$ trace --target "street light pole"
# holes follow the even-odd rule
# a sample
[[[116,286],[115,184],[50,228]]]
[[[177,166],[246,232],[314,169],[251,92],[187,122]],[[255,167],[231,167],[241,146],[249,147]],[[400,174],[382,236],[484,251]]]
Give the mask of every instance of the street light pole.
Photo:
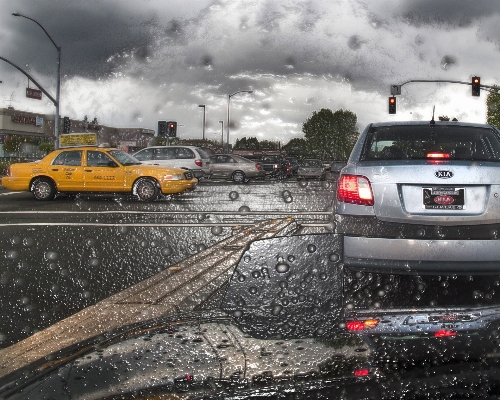
[[[54,147],[56,150],[59,146],[59,120],[60,98],[60,86],[61,80],[60,76],[61,68],[61,47],[57,45],[50,35],[40,23],[34,19],[16,12],[11,15],[18,17],[22,17],[32,21],[36,23],[44,32],[50,40],[57,50],[58,54],[57,69],[56,96],[55,107],[56,107],[54,125],[54,132],[55,140]]]
[[[223,139],[224,133],[224,122],[225,121],[221,120],[218,122],[221,123],[221,142],[222,150],[224,153],[224,143]]]
[[[206,105],[202,104],[204,105],[200,105],[198,106],[203,108],[203,135],[202,137],[204,141],[205,139],[205,134],[206,118]]]
[[[228,95],[228,99],[227,118],[227,138],[226,143],[227,149],[227,153],[229,153],[229,142],[230,124],[230,103],[231,97],[237,94],[242,93],[253,93],[253,91],[251,90],[241,90]]]

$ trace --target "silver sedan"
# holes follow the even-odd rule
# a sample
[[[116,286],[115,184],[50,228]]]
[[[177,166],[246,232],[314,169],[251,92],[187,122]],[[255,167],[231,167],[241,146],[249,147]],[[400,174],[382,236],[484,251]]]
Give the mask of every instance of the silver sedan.
[[[317,179],[324,180],[326,176],[326,172],[323,165],[322,161],[318,159],[304,159],[299,163],[299,167],[297,171],[297,179]]]
[[[265,176],[265,172],[259,163],[255,161],[236,155],[227,154],[210,156],[210,178],[215,178],[230,179],[237,183],[243,183],[248,182],[249,179],[259,178],[263,179]]]

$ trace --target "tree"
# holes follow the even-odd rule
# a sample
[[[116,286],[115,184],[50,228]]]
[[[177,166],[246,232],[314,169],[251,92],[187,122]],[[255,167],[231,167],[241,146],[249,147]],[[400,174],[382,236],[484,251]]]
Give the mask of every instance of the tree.
[[[54,143],[48,142],[42,142],[38,147],[38,149],[46,154],[47,154],[54,150]]]
[[[302,129],[305,135],[308,150],[313,156],[323,159],[329,159],[342,161],[347,160],[359,134],[356,128],[357,118],[356,114],[348,110],[341,109],[334,112],[332,110],[323,108],[319,112],[314,111],[312,116],[304,122]]]
[[[26,141],[26,138],[22,138],[21,136],[17,135],[12,135],[5,139],[5,140],[3,148],[5,152],[11,153],[15,153],[20,151],[21,144]]]
[[[274,141],[267,140],[263,140],[259,142],[259,148],[262,149],[275,150],[279,148],[279,143]]]
[[[260,147],[258,139],[254,137],[246,138],[248,137],[244,137],[236,140],[234,147],[234,149],[259,149]]]
[[[487,123],[500,129],[500,96],[499,87],[495,85],[491,92],[487,96],[486,100],[487,112]]]
[[[291,156],[295,156],[299,158],[304,158],[307,154],[307,141],[303,138],[293,138],[286,144],[283,147],[287,154]]]

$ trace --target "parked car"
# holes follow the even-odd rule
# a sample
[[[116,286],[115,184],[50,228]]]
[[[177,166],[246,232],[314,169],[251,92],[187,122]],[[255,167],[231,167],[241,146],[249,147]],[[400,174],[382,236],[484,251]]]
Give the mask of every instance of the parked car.
[[[261,157],[259,162],[262,166],[268,177],[273,178],[277,178],[281,179],[291,177],[292,175],[292,167],[290,163],[283,156],[279,155],[265,155]]]
[[[345,161],[332,161],[329,168],[330,172],[335,173],[339,173],[342,169],[342,168],[346,166],[347,162]]]
[[[413,339],[414,345],[431,337],[456,336],[456,341],[470,340],[471,332],[493,328],[500,322],[500,296],[495,287],[500,268],[500,132],[492,126],[457,122],[398,122],[370,124],[360,136],[339,178],[335,211],[336,231],[342,238],[344,272],[349,276],[345,281],[346,328],[353,331],[364,331],[373,336],[387,335],[397,341],[398,335]],[[392,348],[385,342],[385,355]]]
[[[167,168],[143,164],[129,154],[115,148],[88,147],[63,148],[52,152],[41,160],[36,162],[12,164],[7,170],[6,176],[2,177],[2,186],[8,190],[23,191],[31,191],[37,200],[53,200],[58,193],[132,193],[141,201],[149,201],[154,200],[161,194],[177,194],[194,188],[198,181],[189,171],[176,168]]]
[[[195,177],[200,178],[210,175],[209,155],[201,148],[194,146],[151,146],[134,153],[134,157],[145,164],[166,166],[171,167],[185,169],[192,171]]]
[[[317,179],[324,180],[326,177],[326,172],[324,168],[321,160],[317,159],[304,159],[299,163],[299,167],[297,173],[297,179]]]
[[[286,160],[290,163],[291,167],[292,175],[296,175],[299,167],[299,163],[296,157],[285,157],[285,161]]]
[[[210,178],[218,178],[231,179],[237,183],[243,183],[253,178],[264,178],[266,174],[264,170],[259,163],[237,155],[223,154],[210,156]]]

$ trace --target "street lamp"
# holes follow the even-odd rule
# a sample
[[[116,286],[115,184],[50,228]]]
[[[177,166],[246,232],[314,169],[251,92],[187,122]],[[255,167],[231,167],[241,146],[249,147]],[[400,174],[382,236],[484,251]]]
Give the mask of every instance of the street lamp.
[[[226,145],[228,150],[227,149],[227,154],[229,151],[229,145],[230,117],[230,103],[231,97],[237,94],[242,93],[253,93],[253,91],[251,90],[242,90],[228,95],[228,100],[227,119],[227,141]]]
[[[223,135],[224,137],[224,122],[225,121],[221,120],[218,122],[221,123],[221,142],[222,150],[224,153]]]
[[[203,135],[202,137],[204,141],[205,139],[205,133],[206,117],[206,105],[202,104],[204,105],[200,105],[198,106],[203,108]]]
[[[21,17],[25,18],[34,22],[43,30],[57,50],[58,54],[57,69],[56,96],[56,101],[54,102],[56,109],[55,122],[54,120],[55,141],[54,147],[56,150],[59,146],[59,119],[60,97],[60,84],[61,80],[60,78],[61,56],[61,47],[57,45],[50,35],[40,23],[34,19],[24,15],[17,12],[12,13],[12,15],[17,17]]]

